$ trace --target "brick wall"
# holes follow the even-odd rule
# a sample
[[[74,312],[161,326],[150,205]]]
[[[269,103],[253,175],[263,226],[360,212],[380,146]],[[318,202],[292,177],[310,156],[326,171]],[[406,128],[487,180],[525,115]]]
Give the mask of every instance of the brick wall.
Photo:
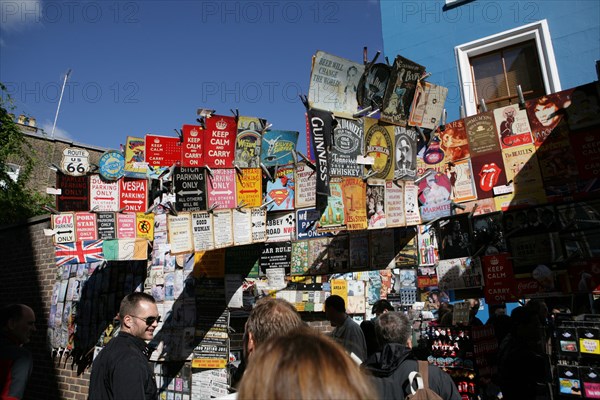
[[[66,357],[53,356],[46,335],[53,286],[55,279],[55,269],[54,248],[51,238],[43,235],[43,228],[50,228],[50,216],[40,216],[18,225],[0,227],[0,250],[2,254],[2,261],[0,265],[0,281],[2,285],[0,292],[0,304],[23,303],[32,307],[36,314],[37,324],[37,332],[33,335],[32,340],[26,347],[31,350],[34,360],[34,366],[24,399],[38,400],[67,399],[86,400],[89,374],[85,373],[78,377],[75,369],[71,370],[71,359],[65,362]]]

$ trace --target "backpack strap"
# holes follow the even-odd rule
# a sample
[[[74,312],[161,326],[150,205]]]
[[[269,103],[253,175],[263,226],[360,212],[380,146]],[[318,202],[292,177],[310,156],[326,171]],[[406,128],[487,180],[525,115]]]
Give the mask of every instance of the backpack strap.
[[[423,388],[427,389],[429,388],[428,379],[428,369],[429,365],[428,361],[424,361],[420,360],[418,362],[419,373],[422,378],[423,384],[422,382]]]
[[[413,395],[415,394],[417,390],[421,390],[424,389],[423,380],[419,372],[417,371],[411,371],[408,378],[409,384],[409,388],[412,396]],[[414,386],[414,385],[416,381],[416,390]]]

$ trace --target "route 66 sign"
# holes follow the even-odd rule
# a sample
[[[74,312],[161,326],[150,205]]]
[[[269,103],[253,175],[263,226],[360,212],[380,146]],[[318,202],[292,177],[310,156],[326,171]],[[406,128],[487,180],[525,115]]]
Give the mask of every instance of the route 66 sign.
[[[80,176],[84,175],[88,173],[90,169],[89,157],[89,153],[87,150],[75,148],[67,148],[63,150],[62,166],[61,167],[65,174],[73,176]]]

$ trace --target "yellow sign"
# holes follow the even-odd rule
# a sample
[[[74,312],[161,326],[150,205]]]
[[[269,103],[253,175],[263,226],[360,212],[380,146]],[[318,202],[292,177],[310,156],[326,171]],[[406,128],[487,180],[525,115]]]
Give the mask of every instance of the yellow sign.
[[[131,172],[144,175],[146,174],[147,167],[147,163],[145,161],[145,139],[143,138],[132,137],[128,136],[127,139],[125,151],[125,165],[124,167],[125,171]]]
[[[262,203],[262,170],[259,168],[242,168],[243,174],[237,173],[236,186],[238,203],[245,202],[247,207],[259,207]]]
[[[347,308],[348,302],[348,296],[347,281],[343,279],[336,279],[331,281],[331,294],[333,295],[337,295],[343,298],[346,306]]]
[[[136,215],[136,236],[139,238],[143,238],[149,240],[154,240],[154,213],[146,214],[142,212],[138,212]]]
[[[227,363],[227,359],[217,359],[203,358],[198,359],[192,359],[192,368],[213,369],[221,369],[226,368]]]
[[[196,278],[222,278],[225,274],[225,249],[219,249],[215,250],[198,252],[195,253],[195,263],[193,271],[193,276]]]

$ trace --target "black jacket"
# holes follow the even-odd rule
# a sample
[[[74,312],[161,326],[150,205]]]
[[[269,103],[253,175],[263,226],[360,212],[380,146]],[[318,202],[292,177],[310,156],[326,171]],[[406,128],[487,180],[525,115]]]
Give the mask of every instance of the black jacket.
[[[146,355],[146,343],[141,339],[121,331],[117,336],[110,340],[106,347],[100,351],[93,363],[90,381],[89,400],[154,400],[159,398],[154,374]]]
[[[411,371],[418,371],[418,363],[410,351],[405,346],[395,343],[390,343],[385,345],[381,351],[374,354],[361,366],[371,373],[373,381],[379,393],[379,398],[384,399],[396,399],[403,400],[410,392],[408,385],[408,377]],[[461,397],[456,386],[450,376],[437,367],[429,365],[429,388],[441,396],[444,400],[461,400]]]

